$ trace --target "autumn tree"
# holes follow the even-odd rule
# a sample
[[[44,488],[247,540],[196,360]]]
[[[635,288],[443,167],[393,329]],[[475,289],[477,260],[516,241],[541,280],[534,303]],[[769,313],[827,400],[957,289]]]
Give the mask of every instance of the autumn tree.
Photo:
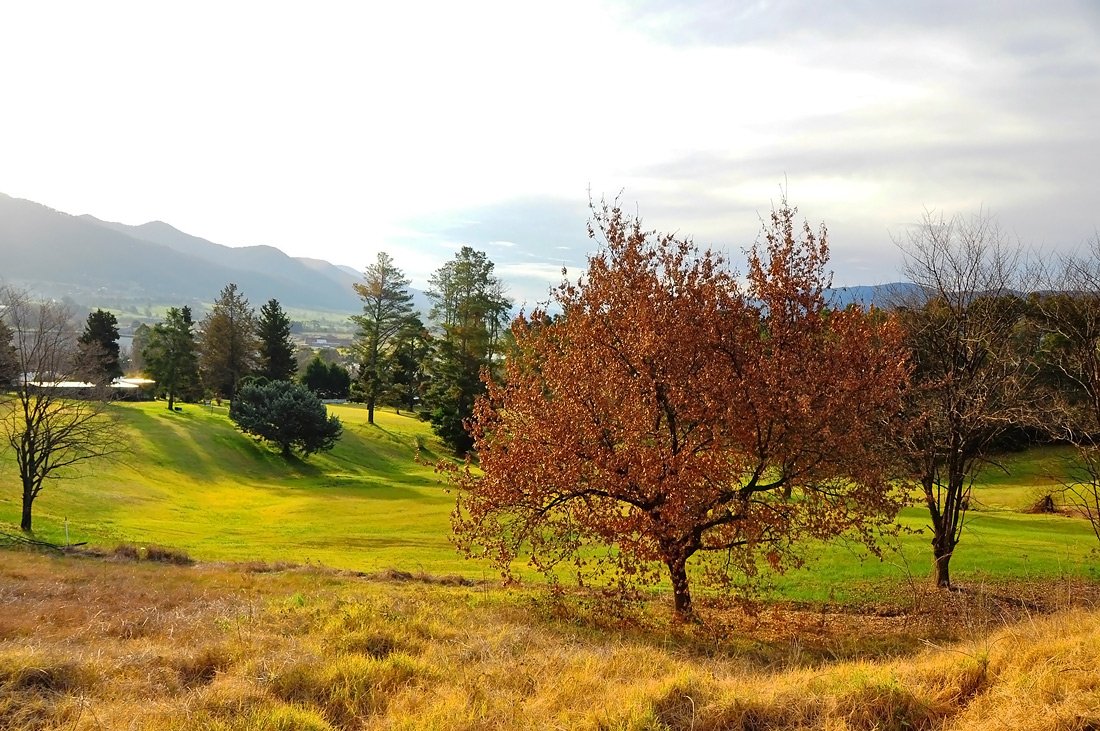
[[[94,384],[77,392],[67,385],[77,373],[87,372],[89,365],[80,358],[87,353],[80,346],[71,310],[60,302],[33,302],[25,293],[3,288],[0,292],[0,311],[7,330],[13,334],[14,372],[13,394],[0,407],[0,431],[10,447],[17,465],[22,492],[21,530],[32,531],[32,505],[48,482],[72,476],[75,468],[85,461],[115,455],[124,449],[124,442],[109,409],[110,389],[104,384]]]
[[[169,308],[164,322],[156,324],[148,334],[146,343],[141,351],[147,374],[155,381],[155,392],[167,398],[167,409],[174,410],[176,399],[194,400],[201,396],[198,347],[193,332],[194,325],[190,308],[186,306],[180,308]]]
[[[256,369],[257,374],[271,381],[288,381],[293,379],[297,372],[297,362],[295,356],[295,345],[290,341],[291,321],[276,299],[272,298],[261,307],[257,325],[258,355]]]
[[[78,339],[79,347],[83,351],[81,360],[87,364],[87,373],[79,374],[96,383],[109,383],[123,374],[120,362],[120,350],[118,342],[119,335],[117,319],[112,312],[97,309],[88,315],[84,330]]]
[[[426,294],[432,303],[430,316],[441,331],[433,363],[431,386],[426,394],[434,432],[458,454],[465,453],[474,442],[465,424],[472,414],[475,399],[485,391],[480,375],[483,368],[491,369],[500,350],[502,335],[513,302],[505,295],[505,286],[493,273],[494,265],[483,252],[464,246],[453,258],[433,274]]]
[[[991,216],[983,214],[946,219],[929,214],[899,245],[905,256],[904,273],[915,287],[897,298],[896,310],[913,363],[913,375],[893,442],[907,475],[920,489],[931,519],[934,578],[938,587],[950,588],[950,561],[961,539],[976,470],[995,457],[999,439],[1018,425],[1031,422],[1034,411],[1030,396],[1035,371],[1026,334],[1028,303],[1016,294],[1030,290],[1031,284],[1023,278],[1023,249],[1003,234]]]
[[[204,384],[220,396],[232,398],[239,380],[252,372],[256,364],[257,346],[255,317],[247,299],[238,291],[235,284],[231,283],[224,288],[200,327],[201,335],[201,347],[200,368]]]
[[[387,353],[391,342],[413,314],[412,297],[408,290],[410,281],[387,253],[379,251],[376,261],[366,267],[362,283],[354,283],[354,289],[363,302],[363,312],[350,318],[359,327],[355,346],[360,355],[361,368],[359,377],[368,411],[368,423],[373,424],[376,403],[386,390],[389,379]]]
[[[511,562],[526,549],[535,568],[547,571],[570,557],[582,577],[591,561],[610,568],[623,584],[657,581],[663,571],[671,579],[677,615],[692,615],[689,573],[722,587],[755,574],[763,564],[781,570],[800,562],[800,544],[849,532],[871,542],[875,527],[887,522],[900,506],[887,478],[880,429],[895,410],[907,369],[896,326],[888,316],[869,316],[857,308],[830,311],[826,299],[827,237],[795,224],[795,210],[785,204],[771,215],[763,243],[750,251],[747,286],[742,286],[719,254],[698,250],[690,240],[648,232],[616,206],[595,208],[589,235],[604,240],[582,279],[557,286],[550,297],[562,315],[552,319],[540,310],[514,321],[515,354],[506,361],[503,382],[486,379],[487,396],[478,400],[472,421],[474,444],[483,476],[469,469],[454,472],[459,496],[453,522],[459,546],[469,554],[485,553],[507,576]]]

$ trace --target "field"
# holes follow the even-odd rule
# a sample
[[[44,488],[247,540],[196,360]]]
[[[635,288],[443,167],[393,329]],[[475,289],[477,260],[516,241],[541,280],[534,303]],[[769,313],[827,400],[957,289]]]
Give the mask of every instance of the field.
[[[233,430],[223,409],[189,406],[170,414],[161,403],[119,405],[118,412],[134,445],[123,461],[89,465],[77,476],[48,486],[35,505],[35,536],[60,543],[85,541],[89,545],[67,555],[7,548],[0,555],[0,728],[29,729],[611,729],[1100,729],[1100,596],[1094,535],[1079,517],[1025,512],[1066,473],[1064,451],[1031,449],[980,476],[967,533],[952,566],[961,591],[944,593],[928,586],[928,536],[904,532],[880,562],[842,544],[814,547],[811,565],[777,580],[761,603],[727,606],[698,595],[701,624],[675,622],[666,590],[660,588],[640,603],[623,604],[595,589],[548,592],[535,581],[504,590],[487,567],[458,557],[447,538],[454,499],[414,454],[433,459],[445,454],[424,423],[383,411],[371,427],[358,406],[336,406],[346,433],[334,452],[288,463],[272,450]],[[0,454],[0,530],[16,534],[19,504],[9,458]],[[914,506],[902,515],[902,525],[915,532],[927,521]]]
[[[119,543],[158,544],[181,548],[199,560],[275,560],[365,571],[388,569],[435,574],[458,574],[473,579],[496,578],[486,565],[464,561],[450,545],[448,517],[455,501],[429,467],[415,463],[418,442],[427,460],[446,455],[427,425],[410,416],[380,411],[373,426],[366,424],[366,410],[352,404],[332,407],[345,424],[345,434],[333,452],[287,463],[275,451],[235,431],[223,408],[186,405],[174,414],[158,402],[119,405],[118,413],[132,439],[132,450],[118,462],[89,464],[74,478],[49,485],[35,503],[35,533],[43,539],[64,544],[66,518],[70,540],[111,548]],[[1095,563],[1090,556],[1097,542],[1084,521],[1061,515],[1034,515],[1023,512],[1065,472],[1065,454],[1056,450],[1034,450],[1007,458],[1003,469],[988,469],[980,480],[961,547],[952,564],[954,578],[963,583],[992,576],[1021,578],[1088,575]],[[848,596],[862,596],[879,584],[922,579],[929,571],[928,536],[903,533],[880,561],[842,544],[815,548],[810,568],[779,578],[776,589],[788,599],[845,601]],[[20,505],[11,460],[0,456],[0,481],[13,487],[0,492],[0,524],[15,529]],[[900,523],[911,531],[921,530],[928,522],[923,507],[906,508]]]

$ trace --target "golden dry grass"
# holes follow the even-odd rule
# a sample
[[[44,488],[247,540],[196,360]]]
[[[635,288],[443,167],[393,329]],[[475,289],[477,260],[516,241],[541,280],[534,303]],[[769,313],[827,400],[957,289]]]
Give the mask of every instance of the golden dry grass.
[[[320,569],[265,564],[176,566],[129,559],[54,557],[5,550],[0,553],[0,729],[685,729],[1100,729],[1100,611],[1080,607],[1045,613],[1052,607],[1094,599],[1095,585],[1038,586],[1032,599],[1005,596],[924,594],[883,606],[836,614],[818,608],[770,606],[754,615],[711,613],[705,625],[676,625],[663,606],[621,607],[599,597],[435,583],[399,574],[372,578]]]

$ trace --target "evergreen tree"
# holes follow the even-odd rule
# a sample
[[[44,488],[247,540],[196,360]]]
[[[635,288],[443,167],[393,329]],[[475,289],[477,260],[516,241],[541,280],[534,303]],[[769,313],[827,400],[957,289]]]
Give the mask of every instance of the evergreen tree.
[[[18,374],[18,354],[13,344],[13,331],[4,321],[0,319],[0,393],[6,390],[11,381],[15,379]]]
[[[386,348],[413,313],[412,297],[407,290],[410,282],[386,252],[379,252],[375,263],[367,266],[364,272],[364,283],[354,283],[355,290],[363,302],[363,313],[350,318],[359,328],[356,346],[360,352],[362,365],[360,379],[368,411],[368,423],[373,423],[373,415],[377,400],[385,391],[389,374],[386,368]]]
[[[128,373],[140,374],[145,372],[146,368],[143,352],[148,343],[151,336],[152,330],[148,324],[141,323],[134,330],[131,348],[131,354]]]
[[[82,375],[97,384],[105,384],[123,375],[120,361],[119,334],[116,315],[108,311],[97,309],[89,314],[83,333],[78,339],[79,347],[79,360],[83,371]]]
[[[195,400],[201,396],[198,349],[193,332],[193,322],[190,307],[169,308],[165,321],[153,327],[148,336],[148,342],[141,351],[146,373],[156,382],[155,392],[168,398],[168,410],[173,410],[176,399]]]
[[[432,410],[431,419],[434,431],[459,454],[466,452],[474,442],[464,426],[470,417],[477,396],[485,392],[485,387],[480,378],[482,368],[491,368],[497,354],[512,303],[505,295],[505,286],[493,273],[494,264],[481,252],[463,246],[453,260],[441,267],[430,279],[431,288],[426,293],[433,305],[431,315],[443,332],[433,370],[432,384],[428,392],[428,404]]]
[[[300,379],[301,384],[320,398],[325,399],[331,399],[346,398],[350,392],[351,377],[347,369],[335,362],[327,364],[318,352],[307,364]]]
[[[332,449],[342,432],[342,425],[336,415],[328,415],[326,408],[317,396],[301,385],[285,381],[266,382],[261,379],[243,383],[231,403],[229,416],[242,431],[278,445],[284,457],[290,458],[292,448],[299,450],[306,456],[313,453]]]
[[[387,357],[386,369],[390,376],[390,386],[386,393],[386,403],[395,406],[399,414],[402,409],[413,411],[420,406],[429,384],[428,369],[433,352],[432,339],[422,321],[418,317],[412,316],[395,336],[392,349]]]
[[[290,338],[291,321],[276,299],[272,298],[261,308],[257,326],[259,345],[259,360],[257,373],[271,381],[281,381],[292,380],[297,371],[297,363],[295,357],[295,347]]]
[[[202,340],[200,367],[204,384],[220,396],[232,398],[239,380],[252,372],[256,362],[257,346],[255,316],[247,300],[237,289],[236,284],[230,283],[222,291],[212,310],[201,324]]]

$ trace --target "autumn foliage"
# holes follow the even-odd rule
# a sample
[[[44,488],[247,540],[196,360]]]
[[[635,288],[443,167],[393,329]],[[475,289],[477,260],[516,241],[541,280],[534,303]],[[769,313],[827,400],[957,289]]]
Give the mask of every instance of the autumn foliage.
[[[750,250],[747,283],[741,284],[720,254],[698,250],[690,240],[643,230],[640,221],[607,204],[594,210],[589,233],[602,244],[581,281],[562,283],[551,292],[560,316],[538,310],[515,321],[516,354],[508,360],[503,383],[486,382],[489,392],[476,406],[472,429],[482,474],[467,469],[453,475],[460,492],[453,521],[459,546],[472,555],[487,555],[505,574],[521,550],[542,571],[570,560],[580,578],[608,570],[624,587],[671,578],[678,615],[692,613],[689,572],[713,586],[727,587],[769,565],[779,571],[800,561],[800,543],[848,533],[867,538],[900,507],[887,479],[879,429],[894,411],[908,371],[896,324],[881,313],[827,308],[827,236],[795,223],[796,210],[785,204],[772,214],[762,242]]]

